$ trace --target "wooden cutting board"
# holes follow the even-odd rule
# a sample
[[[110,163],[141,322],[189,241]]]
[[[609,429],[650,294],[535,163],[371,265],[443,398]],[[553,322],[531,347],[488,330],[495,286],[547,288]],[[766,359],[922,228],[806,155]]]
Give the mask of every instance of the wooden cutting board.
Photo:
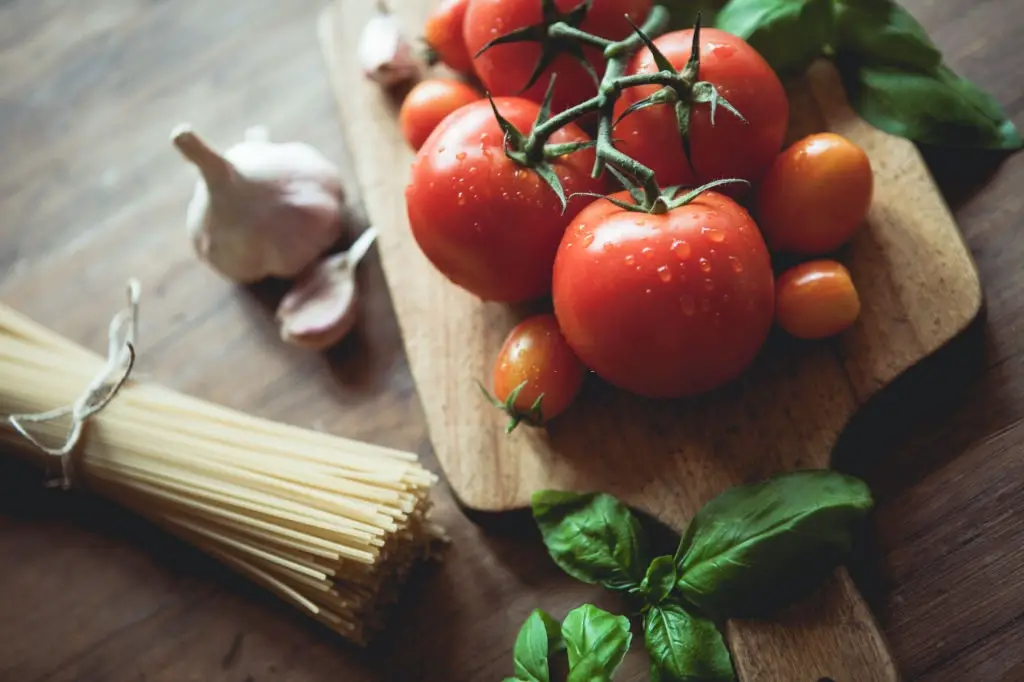
[[[361,75],[354,53],[361,28],[373,10],[375,0],[343,0],[321,17],[320,32],[367,213],[379,230],[379,251],[435,449],[455,495],[469,508],[497,511],[527,507],[533,491],[544,488],[606,491],[681,531],[702,503],[727,488],[784,470],[829,467],[831,450],[853,413],[869,398],[964,329],[980,310],[981,289],[975,266],[952,217],[914,145],[869,127],[849,107],[833,66],[819,62],[791,88],[791,139],[825,129],[845,135],[868,151],[875,174],[875,196],[866,224],[842,255],[860,292],[864,311],[855,327],[828,343],[799,343],[776,335],[745,377],[711,395],[682,401],[644,401],[594,381],[568,412],[543,429],[520,428],[506,437],[503,417],[485,401],[474,381],[488,381],[494,357],[508,331],[527,312],[480,301],[451,284],[431,266],[412,239],[402,198],[413,154],[402,141],[396,122],[397,105]],[[844,570],[811,597],[769,621],[731,621],[727,633],[740,678],[745,682],[889,682],[900,678],[875,621]],[[410,37],[416,37],[433,2],[391,0]]]

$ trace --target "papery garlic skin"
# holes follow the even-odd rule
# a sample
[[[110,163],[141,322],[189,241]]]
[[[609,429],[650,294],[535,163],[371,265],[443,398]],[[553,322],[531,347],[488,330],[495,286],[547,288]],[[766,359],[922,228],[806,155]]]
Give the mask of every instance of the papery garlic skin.
[[[312,146],[299,142],[278,143],[270,141],[266,128],[254,127],[247,130],[243,141],[230,147],[221,155],[206,145],[186,124],[172,132],[172,141],[182,154],[199,168],[202,176],[197,182],[186,213],[186,228],[197,257],[228,278],[238,283],[249,284],[269,277],[294,278],[307,269],[341,237],[344,227],[341,219],[344,195],[339,168]]]
[[[396,18],[380,5],[377,12],[363,28],[357,48],[358,59],[364,74],[368,78],[386,87],[390,87],[417,77],[420,70],[420,63],[413,48],[406,38]]]

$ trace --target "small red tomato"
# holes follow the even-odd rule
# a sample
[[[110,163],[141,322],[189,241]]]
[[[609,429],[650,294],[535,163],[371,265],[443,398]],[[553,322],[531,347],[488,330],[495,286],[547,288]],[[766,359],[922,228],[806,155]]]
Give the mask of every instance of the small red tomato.
[[[783,272],[779,277],[776,284],[777,299],[776,306],[776,318],[780,327],[793,336],[803,339],[820,339],[835,335],[852,325],[859,316],[861,306],[858,294],[848,270],[840,263],[834,260],[820,259],[799,264]]]
[[[754,183],[763,176],[782,147],[789,120],[789,103],[781,82],[767,62],[744,39],[717,29],[701,28],[699,79],[713,84],[721,96],[740,112],[745,121],[718,105],[712,122],[710,103],[692,104],[689,131],[690,163],[685,154],[674,108],[671,104],[657,104],[631,113],[616,125],[614,133],[619,150],[654,170],[661,186],[694,186],[718,179],[739,178]],[[677,70],[682,70],[690,57],[694,31],[688,29],[667,33],[653,42]],[[630,87],[616,103],[616,117],[628,106],[656,92],[659,86]],[[658,71],[652,53],[646,47],[635,55],[628,70],[629,75]],[[741,184],[722,189],[725,194],[738,195],[743,192]]]
[[[865,219],[873,195],[873,176],[869,159],[864,150],[846,138],[833,133],[817,133],[797,141],[778,156],[758,189],[756,210],[757,220],[769,246],[774,251],[815,256],[833,251],[848,241]]]
[[[428,46],[446,66],[459,73],[468,74],[472,72],[472,59],[467,49],[463,33],[463,23],[469,0],[443,0],[430,12],[424,27],[424,40]]]
[[[506,156],[505,137],[486,98],[463,107],[447,117],[428,138],[415,157],[405,195],[410,228],[419,248],[437,269],[452,282],[486,301],[517,302],[540,298],[550,293],[553,261],[567,223],[589,200],[580,196],[571,198],[564,209],[553,189],[533,170]],[[584,149],[549,161],[567,196],[582,192],[603,193],[606,181],[590,177],[595,158],[593,149]],[[528,134],[539,112],[538,104],[518,97],[494,98],[494,103],[504,118],[524,134]],[[549,141],[555,144],[588,141],[589,137],[574,123],[556,131]]]
[[[400,127],[404,138],[413,150],[418,150],[441,121],[451,113],[465,105],[481,99],[481,95],[472,87],[460,80],[435,78],[421,81],[412,88],[403,100],[399,114]]]
[[[541,45],[534,41],[496,45],[473,58],[474,68],[485,88],[494,95],[516,95],[538,102],[542,100],[553,73],[557,76],[551,111],[556,113],[597,94],[597,86],[592,77],[576,58],[563,49],[543,71],[530,87],[526,87],[542,55]],[[540,0],[470,0],[464,23],[465,43],[470,54],[474,55],[490,41],[516,30],[541,24],[544,20],[544,2]],[[627,17],[640,26],[650,11],[652,0],[594,0],[587,11],[586,16],[579,28],[594,35],[615,40],[623,39],[633,32]],[[588,46],[583,48],[583,54],[591,68],[599,75],[604,73],[605,61],[600,50]],[[580,0],[555,0],[554,4],[560,12],[567,13],[583,4]]]
[[[552,419],[566,410],[579,392],[587,370],[567,344],[553,315],[543,314],[528,318],[517,325],[508,335],[497,357],[493,372],[493,385],[496,398],[495,404],[507,411],[511,419],[506,429],[509,433],[521,420],[536,425]]]
[[[706,190],[690,202],[658,215],[624,209],[600,198],[578,214],[566,231],[555,262],[553,285],[554,311],[567,342],[586,365],[606,381],[628,391],[652,398],[680,397],[709,391],[739,375],[757,356],[771,329],[774,304],[774,278],[768,252],[760,232],[747,212],[731,198]],[[627,193],[618,193],[614,198],[631,202]]]

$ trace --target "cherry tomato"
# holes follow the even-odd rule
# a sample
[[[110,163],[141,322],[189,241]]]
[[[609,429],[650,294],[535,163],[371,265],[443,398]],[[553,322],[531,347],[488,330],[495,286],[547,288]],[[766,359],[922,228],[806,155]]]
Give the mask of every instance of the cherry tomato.
[[[549,313],[531,317],[519,323],[508,335],[497,357],[493,372],[493,386],[498,405],[507,411],[511,419],[507,431],[511,430],[521,419],[536,424],[552,419],[566,410],[578,394],[587,371],[568,345],[560,331],[555,317]]]
[[[559,54],[530,88],[524,90],[543,51],[538,42],[520,42],[495,46],[473,59],[476,72],[487,90],[496,95],[517,95],[540,102],[547,88],[552,73],[557,74],[552,109],[557,112],[596,95],[596,84],[581,64],[569,54]],[[464,24],[465,43],[470,54],[474,55],[491,40],[517,29],[538,24],[542,21],[542,0],[470,0]],[[650,12],[652,0],[595,0],[580,27],[589,33],[615,40],[624,38],[632,32],[626,14],[639,26]],[[604,59],[600,51],[589,46],[583,49],[587,60],[599,76],[604,73]],[[582,0],[556,0],[557,8],[564,13],[580,5]]]
[[[564,212],[556,193],[541,179],[538,173],[511,160],[504,151],[504,136],[486,99],[465,106],[445,118],[420,149],[414,161],[405,197],[412,234],[425,256],[449,279],[482,299],[509,302],[539,298],[550,293],[553,260],[566,225],[589,200],[583,197],[571,198]],[[590,178],[595,153],[589,148],[553,160],[551,164],[567,195],[579,192],[603,193],[605,180]],[[540,106],[522,98],[494,98],[499,112],[523,134],[529,133]],[[590,138],[573,123],[553,134],[551,144],[585,141]]]
[[[463,31],[463,23],[469,0],[441,0],[440,4],[435,7],[428,16],[424,28],[424,40],[429,47],[445,65],[456,72],[467,74],[472,72],[472,58],[466,47]]]
[[[834,251],[851,238],[866,217],[873,195],[873,177],[870,162],[864,150],[844,137],[833,133],[817,133],[797,141],[778,156],[757,191],[756,213],[759,226],[772,250],[815,256]]]
[[[553,288],[554,311],[568,343],[584,363],[607,382],[637,394],[657,398],[692,395],[708,391],[738,376],[755,358],[772,327],[774,301],[773,274],[766,245],[751,217],[738,203],[721,194],[706,190],[690,203],[659,215],[628,211],[600,198],[578,214],[566,232],[555,261]],[[619,193],[613,197],[630,202],[627,194]]]
[[[793,336],[804,339],[819,339],[835,335],[852,325],[860,315],[860,304],[859,297],[848,270],[840,263],[834,260],[820,259],[797,265],[783,272],[776,282],[776,318],[780,327]]]
[[[399,123],[404,138],[414,150],[418,150],[436,126],[449,114],[463,106],[480,99],[481,95],[470,86],[458,79],[426,79],[416,84],[403,99],[399,114]]]
[[[699,79],[713,84],[721,97],[727,100],[744,117],[745,122],[719,105],[712,124],[710,103],[692,104],[689,131],[689,146],[693,170],[687,161],[673,105],[659,104],[635,111],[619,122],[614,132],[618,148],[631,157],[653,169],[662,186],[682,185],[693,186],[717,179],[740,178],[754,183],[762,177],[782,147],[788,124],[789,103],[780,80],[765,60],[743,39],[718,29],[702,28],[700,36],[700,56]],[[667,33],[653,42],[677,70],[682,70],[691,55],[693,29]],[[616,103],[616,118],[630,105],[654,93],[660,86],[643,86],[627,89]],[[635,55],[628,70],[632,74],[657,72],[650,49],[644,48]],[[738,184],[723,192],[735,196],[743,193],[745,186]]]

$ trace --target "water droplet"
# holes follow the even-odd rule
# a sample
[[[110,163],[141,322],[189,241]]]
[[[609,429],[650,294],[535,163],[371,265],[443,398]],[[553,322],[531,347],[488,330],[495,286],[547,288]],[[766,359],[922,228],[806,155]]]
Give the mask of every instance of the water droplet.
[[[684,294],[680,301],[681,305],[682,311],[686,316],[692,316],[696,311],[695,301],[692,295]]]
[[[715,287],[714,282],[710,279],[706,279],[704,282],[704,289],[709,292],[713,291]]]
[[[727,294],[722,294],[720,299],[722,304],[724,305],[728,303],[730,299],[729,295]]]
[[[589,247],[593,243],[594,239],[594,233],[587,233],[582,236],[581,240],[583,248]]]
[[[734,256],[729,256],[729,260],[732,270],[736,273],[741,273],[743,270],[743,263],[739,259]]]
[[[681,260],[686,260],[691,256],[692,250],[690,246],[687,242],[679,240],[674,240],[671,246],[672,249]]]
[[[503,199],[507,199],[509,198],[509,194],[507,191],[503,191],[501,195]]]
[[[467,154],[465,151],[461,151],[456,154],[456,159],[462,161],[460,160],[464,160],[467,156]]]
[[[711,307],[711,303],[710,299],[706,298],[702,298],[700,303],[700,307],[702,312],[706,312],[710,311]]]
[[[485,143],[488,142],[489,138],[489,134],[485,132],[486,133],[481,133],[481,134],[479,139],[481,143]]]
[[[725,235],[722,231],[714,229],[710,229],[706,231],[705,235],[708,240],[715,243],[720,243],[724,241]]]
[[[699,265],[701,272],[708,273],[712,270],[710,261],[704,257],[699,258]]]
[[[521,180],[527,176],[527,172],[525,170],[521,169],[517,169],[514,173],[514,177]]]
[[[652,293],[652,289],[648,288],[646,289],[645,290],[645,294],[650,294]]]
[[[478,168],[474,166],[469,168],[468,172],[472,175],[477,173]]]
[[[628,265],[632,265],[635,261],[635,257],[631,254],[629,254],[624,257],[624,262]]]
[[[460,206],[465,204],[466,200],[463,193],[458,191],[457,196],[457,202]]]
[[[664,282],[670,282],[672,278],[672,274],[667,265],[662,265],[657,268],[657,272],[660,280]]]
[[[433,181],[429,183],[428,188],[430,189],[434,189],[435,185],[435,181],[434,183]]]
[[[468,189],[471,192],[475,192],[475,187],[474,185],[470,185]]]
[[[640,250],[642,255],[649,259],[654,257],[654,250],[650,247],[644,247]]]

